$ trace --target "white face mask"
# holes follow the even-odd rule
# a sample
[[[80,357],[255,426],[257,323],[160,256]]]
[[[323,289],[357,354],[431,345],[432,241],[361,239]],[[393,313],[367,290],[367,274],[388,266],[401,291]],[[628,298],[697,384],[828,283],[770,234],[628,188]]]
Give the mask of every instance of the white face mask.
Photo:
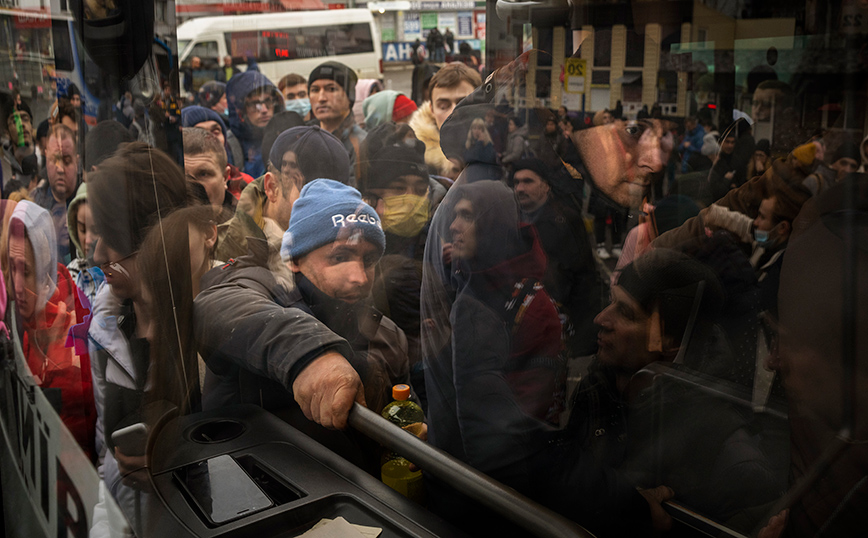
[[[287,100],[285,103],[286,110],[289,111],[298,113],[300,116],[304,117],[310,112],[311,108],[310,102],[308,98],[298,98],[300,99]]]

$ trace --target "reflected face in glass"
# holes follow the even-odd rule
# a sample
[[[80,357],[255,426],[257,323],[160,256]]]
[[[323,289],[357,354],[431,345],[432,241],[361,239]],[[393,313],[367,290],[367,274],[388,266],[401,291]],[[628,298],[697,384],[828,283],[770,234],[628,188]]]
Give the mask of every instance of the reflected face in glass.
[[[514,176],[514,189],[517,200],[523,211],[534,211],[540,208],[547,201],[550,188],[548,184],[534,171],[525,169],[517,171]]]
[[[76,216],[76,225],[79,243],[81,246],[85,258],[87,258],[91,252],[92,247],[95,237],[93,233],[93,227],[89,225],[92,221],[92,218],[90,206],[86,202],[79,204]]]
[[[468,82],[462,80],[461,84],[451,88],[437,87],[431,90],[431,104],[432,110],[438,130],[450,115],[458,103],[476,89]]]
[[[256,127],[265,127],[273,116],[274,110],[274,97],[267,91],[261,91],[257,92],[253,92],[246,97],[245,102],[245,109],[247,120]]]
[[[19,111],[7,117],[7,131],[13,144],[17,144],[17,134],[18,132],[15,120],[15,116],[17,115],[22,125],[23,137],[25,144],[29,145],[33,145],[33,131],[31,115],[24,111]]]
[[[308,98],[308,89],[306,84],[300,82],[300,84],[285,87],[282,92],[285,99],[290,100]]]
[[[352,304],[367,297],[370,293],[373,283],[375,266],[379,258],[377,247],[363,238],[359,231],[347,239],[341,239],[318,248],[303,256],[299,260],[289,263],[292,270],[304,274],[316,288],[330,297]]]
[[[202,185],[208,196],[211,205],[218,208],[222,206],[225,196],[226,186],[224,170],[221,170],[216,161],[216,156],[211,153],[205,153],[197,155],[185,155],[184,160],[184,165],[186,176],[188,180]]]
[[[754,221],[754,225],[757,230],[764,231],[771,231],[777,223],[776,220],[774,211],[775,205],[775,197],[772,197],[762,200],[758,211],[758,215]]]
[[[268,214],[278,225],[283,230],[287,229],[293,205],[300,195],[300,190],[304,184],[305,180],[298,165],[296,153],[289,151],[284,154],[281,165],[280,171],[277,175],[269,171],[266,175],[264,186],[268,200],[266,210]]]
[[[203,129],[210,132],[214,136],[219,140],[221,146],[225,146],[225,138],[222,129],[220,125],[217,121],[212,120],[210,121],[201,122],[194,125],[194,127]]]
[[[48,140],[46,151],[46,168],[51,190],[57,200],[65,200],[73,195],[76,184],[76,179],[78,168],[78,160],[73,139],[69,137],[52,136]]]
[[[623,207],[637,207],[646,191],[653,181],[658,178],[668,160],[673,147],[673,136],[659,120],[619,121],[613,123],[574,132],[572,139],[584,162],[593,182],[604,194]]]
[[[720,144],[720,152],[727,155],[732,154],[735,148],[736,140],[734,136],[727,136]]]
[[[614,286],[611,291],[612,301],[593,321],[599,326],[597,358],[605,364],[623,369],[630,372],[635,372],[659,358],[659,353],[648,352],[649,326],[649,316],[635,299],[619,286]]]
[[[847,157],[843,157],[833,163],[830,168],[836,171],[836,176],[838,180],[842,179],[849,173],[855,173],[859,167],[859,163],[854,159]]]
[[[14,234],[9,236],[9,261],[11,268],[15,298],[19,312],[23,319],[31,320],[35,313],[37,299],[35,261],[32,245],[22,234]]]
[[[222,116],[226,110],[228,106],[227,98],[225,94],[224,94],[217,103],[211,109]]]
[[[781,102],[784,96],[783,91],[776,89],[757,89],[754,93],[752,101],[751,117],[755,121],[770,121],[773,108]],[[774,112],[779,112],[778,108]]]
[[[82,103],[80,95],[76,94],[70,99],[70,103],[76,108],[80,108]]]
[[[111,286],[113,294],[122,299],[135,299],[139,297],[141,288],[139,280],[136,260],[137,251],[125,256],[109,247],[104,240],[96,241],[94,253],[94,262],[99,266],[106,276],[106,283]]]
[[[552,134],[556,132],[558,127],[556,121],[553,119],[548,119],[545,125],[545,132],[548,134]]]
[[[374,189],[370,190],[380,198],[382,198],[405,195],[426,196],[428,192],[428,179],[414,175],[405,175],[394,179],[390,182],[386,188]]]
[[[334,121],[341,120],[350,112],[350,105],[348,97],[342,86],[332,80],[320,79],[311,83],[309,90],[310,100],[313,112],[317,120],[324,121]]]
[[[467,199],[462,199],[456,204],[454,209],[453,220],[449,228],[452,238],[452,258],[468,260],[475,258],[477,250],[477,244],[475,215],[471,201]]]

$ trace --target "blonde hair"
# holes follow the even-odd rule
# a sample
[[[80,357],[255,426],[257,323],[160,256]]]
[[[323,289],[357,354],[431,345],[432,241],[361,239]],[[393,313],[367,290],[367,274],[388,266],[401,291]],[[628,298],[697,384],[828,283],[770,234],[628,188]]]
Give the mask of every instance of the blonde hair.
[[[473,128],[477,126],[481,127],[483,131],[483,143],[488,144],[493,143],[489,132],[485,123],[484,119],[480,118],[475,118],[472,122],[470,128],[468,132],[466,143],[466,149],[470,149],[476,141],[473,135]]]

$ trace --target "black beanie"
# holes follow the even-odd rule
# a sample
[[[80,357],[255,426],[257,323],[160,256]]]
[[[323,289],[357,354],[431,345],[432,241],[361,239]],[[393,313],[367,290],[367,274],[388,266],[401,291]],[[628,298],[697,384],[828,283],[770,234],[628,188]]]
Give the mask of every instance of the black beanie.
[[[33,115],[29,107],[23,100],[21,104],[17,105],[10,101],[4,108],[4,121],[8,122],[8,118],[10,118],[14,112],[19,111],[26,112],[31,118],[31,125],[34,120]],[[6,125],[4,122],[3,128],[5,131]]]
[[[699,288],[700,283],[704,282],[701,300],[697,312],[697,321],[713,322],[722,309],[725,300],[723,290],[718,279],[712,270],[696,260],[676,251],[665,249],[654,249],[646,253],[624,268],[618,278],[617,284],[640,304],[649,315],[653,310],[656,303],[663,325],[664,333],[681,341],[687,326]]]
[[[404,176],[417,176],[428,180],[428,169],[424,159],[425,147],[424,143],[415,139],[410,139],[406,141],[382,147],[375,155],[371,156],[368,163],[367,188],[387,188],[394,179]]]
[[[514,165],[514,169],[509,178],[509,185],[514,188],[514,181],[515,173],[524,170],[531,170],[541,177],[544,182],[549,183],[549,177],[550,171],[544,162],[538,158],[529,158],[520,160]]]
[[[282,158],[287,151],[293,151],[297,156],[299,169],[307,182],[322,178],[334,180],[349,185],[349,176],[350,164],[348,152],[339,139],[330,133],[321,129],[317,126],[296,126],[282,132],[274,142],[268,156],[271,164],[279,170],[282,164]]]
[[[354,103],[355,99],[355,89],[358,78],[354,70],[342,63],[335,61],[327,61],[316,67],[311,73],[308,79],[308,90],[314,81],[322,79],[333,80],[343,88],[349,100],[351,107]]]

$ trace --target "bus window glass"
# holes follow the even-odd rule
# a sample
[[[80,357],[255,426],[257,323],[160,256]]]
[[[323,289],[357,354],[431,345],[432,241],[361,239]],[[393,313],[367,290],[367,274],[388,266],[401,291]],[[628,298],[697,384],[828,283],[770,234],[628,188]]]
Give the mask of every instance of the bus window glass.
[[[299,28],[269,29],[233,32],[226,34],[230,53],[235,58],[244,58],[254,53],[258,61],[262,62],[335,56],[373,52],[374,46],[369,24],[350,24],[335,26],[320,26]]]

